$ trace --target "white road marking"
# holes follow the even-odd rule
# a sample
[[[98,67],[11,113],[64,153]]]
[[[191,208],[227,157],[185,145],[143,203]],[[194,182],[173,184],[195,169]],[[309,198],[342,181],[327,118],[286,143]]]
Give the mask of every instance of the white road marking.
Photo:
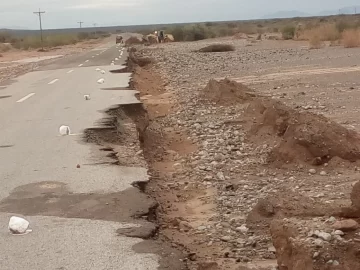
[[[89,60],[86,60],[85,63],[89,62]]]
[[[77,65],[80,67],[81,67],[84,65],[82,64]]]
[[[26,96],[18,100],[17,103],[20,103],[24,101],[34,95],[35,95],[35,93],[31,93]]]
[[[73,72],[75,70],[69,70],[67,73],[69,74]]]
[[[49,85],[53,84],[59,80],[60,79],[56,79],[52,80],[52,81],[48,83]]]

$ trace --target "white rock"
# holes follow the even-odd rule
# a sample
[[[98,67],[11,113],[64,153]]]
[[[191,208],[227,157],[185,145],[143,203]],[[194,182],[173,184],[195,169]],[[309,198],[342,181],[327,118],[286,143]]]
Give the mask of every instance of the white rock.
[[[331,234],[324,232],[319,232],[317,235],[318,237],[326,241],[330,241],[332,238]]]
[[[237,228],[236,227],[236,231],[246,234],[244,233],[247,233],[249,229],[245,226],[247,225],[243,225],[241,226]]]
[[[111,66],[115,65],[115,63],[111,63]]]
[[[314,169],[310,169],[309,172],[311,174],[316,174],[316,170]]]
[[[340,230],[335,230],[334,233],[334,235],[342,236],[346,234],[342,231]]]
[[[115,61],[118,61],[119,59],[120,58],[115,58]]]
[[[321,171],[320,174],[322,176],[326,176],[328,174],[324,171]]]
[[[103,70],[101,70],[101,74],[105,74],[106,72]]]
[[[86,100],[90,100],[90,95],[84,95],[84,99]]]
[[[96,68],[95,71],[100,71],[101,69],[100,68]]]
[[[8,227],[11,233],[16,234],[25,234],[27,231],[28,233],[29,222],[26,220],[22,218],[14,216],[13,215],[10,219],[9,223],[9,227]]]
[[[66,135],[70,135],[71,131],[70,132],[70,128],[71,127],[67,126],[62,125],[59,129],[59,132],[62,136]]]
[[[98,80],[97,82],[98,84],[102,84],[106,81],[102,78]]]

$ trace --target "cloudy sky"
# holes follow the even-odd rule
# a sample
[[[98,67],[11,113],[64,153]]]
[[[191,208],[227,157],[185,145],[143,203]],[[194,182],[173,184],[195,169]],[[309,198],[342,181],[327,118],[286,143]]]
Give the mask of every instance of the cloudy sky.
[[[44,16],[44,28],[60,28],[77,27],[77,21],[83,21],[85,26],[91,26],[96,22],[98,26],[166,23],[222,20],[249,19],[260,18],[265,15],[279,11],[290,10],[296,10],[309,13],[317,13],[326,10],[336,10],[343,7],[359,5],[359,0],[294,0],[294,3],[290,0],[181,0],[10,0],[0,0],[0,27],[22,27],[31,29],[38,28],[38,23],[37,18],[32,12],[38,10],[39,7],[47,12]]]

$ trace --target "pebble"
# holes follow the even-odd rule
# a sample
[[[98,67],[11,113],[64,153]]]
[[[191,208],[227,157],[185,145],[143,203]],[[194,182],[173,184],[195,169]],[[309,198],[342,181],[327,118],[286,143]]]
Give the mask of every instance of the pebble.
[[[316,170],[315,169],[311,169],[310,168],[309,173],[314,175],[315,173],[316,175]]]
[[[321,171],[320,174],[322,176],[326,176],[328,174],[324,171]]]

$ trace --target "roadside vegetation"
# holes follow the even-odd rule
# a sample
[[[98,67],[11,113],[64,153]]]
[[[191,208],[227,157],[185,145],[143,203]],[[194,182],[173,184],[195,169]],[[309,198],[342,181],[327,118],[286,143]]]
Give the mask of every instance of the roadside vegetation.
[[[249,36],[258,40],[265,39],[275,39],[309,41],[309,48],[322,48],[326,42],[330,42],[330,46],[341,45],[345,47],[358,47],[360,24],[360,14],[356,15],[343,15],[323,17],[299,18],[277,19],[246,21],[220,22],[209,22],[190,24],[180,24],[161,26],[150,26],[145,29],[135,31],[142,34],[148,34],[161,29],[174,36],[175,41],[195,41],[220,37],[249,38]]]
[[[42,48],[42,46],[45,48],[52,48],[60,46],[76,44],[76,43],[88,40],[94,40],[110,36],[110,34],[102,31],[88,33],[86,32],[75,33],[63,34],[47,34],[43,36],[43,45],[41,42],[40,35],[17,36],[11,34],[11,33],[2,31],[4,32],[0,32],[0,52],[6,52],[12,48],[25,50]]]

